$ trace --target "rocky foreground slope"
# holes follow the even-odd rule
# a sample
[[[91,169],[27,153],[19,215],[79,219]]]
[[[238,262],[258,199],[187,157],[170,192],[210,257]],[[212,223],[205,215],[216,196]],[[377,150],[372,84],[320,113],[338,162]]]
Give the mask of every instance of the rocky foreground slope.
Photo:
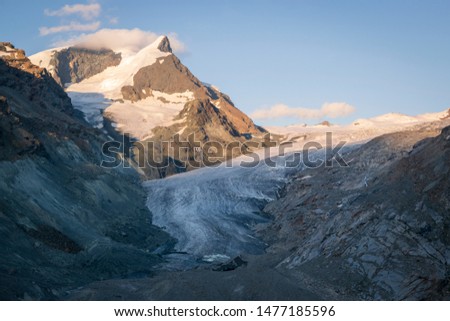
[[[102,145],[108,138],[100,131],[87,124],[72,106],[69,97],[44,69],[33,65],[22,50],[15,49],[11,43],[0,43],[0,257],[0,299],[53,299],[61,296],[64,291],[95,280],[151,273],[153,266],[161,262],[161,258],[150,253],[163,244],[171,244],[171,238],[158,228],[151,225],[151,215],[145,205],[145,196],[140,188],[138,176],[132,170],[108,170],[100,167]]]
[[[347,298],[370,299],[450,299],[450,127],[439,129],[448,119],[438,124],[428,124],[414,130],[380,136],[345,156],[349,163],[349,167],[339,167],[307,169],[297,174],[283,190],[280,198],[265,207],[265,212],[273,218],[273,223],[262,234],[266,240],[273,244],[269,251],[290,250],[290,254],[278,264],[277,268],[300,279],[311,280],[310,288],[323,289],[322,295],[337,299]]]

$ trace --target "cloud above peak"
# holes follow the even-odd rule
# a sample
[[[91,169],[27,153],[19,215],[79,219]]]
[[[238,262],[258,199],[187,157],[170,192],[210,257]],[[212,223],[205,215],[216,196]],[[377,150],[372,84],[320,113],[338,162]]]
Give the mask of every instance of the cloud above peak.
[[[85,20],[91,20],[97,18],[101,12],[101,8],[100,4],[96,3],[92,3],[90,4],[82,4],[66,5],[59,9],[55,10],[45,9],[44,14],[48,16],[55,16],[59,17],[73,15],[78,15]]]
[[[310,119],[333,118],[343,117],[352,114],[355,110],[355,108],[349,104],[342,102],[334,102],[332,103],[324,103],[321,108],[315,109],[300,107],[290,107],[284,104],[277,104],[267,108],[258,109],[250,115],[252,118],[262,120],[282,118],[287,117],[296,118],[302,120]]]
[[[60,25],[51,27],[45,26],[39,28],[39,34],[42,36],[58,33],[73,32],[84,32],[97,30],[100,26],[101,22],[92,20],[98,18],[101,12],[101,5],[95,2],[88,4],[80,4],[66,5],[56,10],[45,9],[43,13],[47,16],[60,18]],[[67,19],[62,18],[67,16],[71,16],[74,20],[67,24]]]
[[[114,29],[104,28],[93,33],[85,34],[70,38],[70,39],[54,43],[55,46],[80,46],[91,49],[95,49],[108,48],[114,50],[124,49],[136,52],[157,40],[157,38],[162,35],[151,31],[145,31],[137,28],[131,29]],[[175,53],[182,53],[186,51],[186,47],[178,38],[177,33],[169,33],[168,36],[172,48]]]
[[[57,26],[53,27],[41,27],[39,28],[39,32],[41,36],[44,36],[57,33],[75,31],[80,32],[93,31],[97,30],[100,26],[100,22],[99,21],[87,24],[85,24],[74,22],[69,23],[71,24]]]
[[[119,17],[115,16],[105,15],[102,10],[102,6],[94,0],[84,4],[78,3],[70,5],[65,5],[56,10],[44,9],[44,15],[51,17],[56,17],[59,21],[59,25],[51,26],[43,26],[39,28],[39,35],[44,36],[59,34],[66,34],[66,37],[60,35],[52,41],[52,46],[62,47],[71,46],[78,46],[93,49],[97,49],[108,48],[116,51],[121,50],[128,50],[132,52],[136,52],[157,40],[161,34],[136,28],[132,29],[114,29],[106,28],[100,29],[101,25],[107,24],[114,25],[119,23]],[[167,35],[170,41],[172,49],[176,53],[182,53],[186,52],[186,46],[178,38],[177,33],[168,33]]]

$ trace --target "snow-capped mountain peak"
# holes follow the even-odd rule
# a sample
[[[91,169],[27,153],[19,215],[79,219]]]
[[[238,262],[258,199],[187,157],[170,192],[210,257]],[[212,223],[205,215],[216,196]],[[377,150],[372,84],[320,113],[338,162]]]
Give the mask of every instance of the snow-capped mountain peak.
[[[47,68],[58,82],[65,87],[75,107],[81,110],[89,122],[100,129],[104,126],[104,118],[113,123],[116,131],[127,134],[138,140],[151,139],[164,128],[164,134],[169,136],[179,133],[187,135],[193,132],[202,132],[200,136],[207,140],[211,138],[226,141],[231,139],[246,140],[253,135],[260,135],[265,131],[256,126],[249,117],[236,108],[229,97],[221,92],[215,86],[207,85],[196,78],[172,51],[171,45],[168,37],[163,35],[138,51],[133,51],[129,48],[94,50],[76,47],[61,48],[47,51],[31,56],[35,63]],[[191,113],[180,116],[186,104],[198,100],[195,106],[200,105],[205,107],[209,111],[201,115]],[[199,124],[214,124],[199,128]],[[208,119],[194,119],[204,116]]]

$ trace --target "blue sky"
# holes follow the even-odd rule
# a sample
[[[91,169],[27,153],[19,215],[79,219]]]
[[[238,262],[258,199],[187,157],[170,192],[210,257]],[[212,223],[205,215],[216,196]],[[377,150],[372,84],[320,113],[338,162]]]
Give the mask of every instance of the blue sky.
[[[316,123],[326,118],[335,123],[345,123],[361,117],[370,117],[389,112],[412,114],[441,111],[450,106],[450,1],[343,0],[273,1],[119,1],[113,0],[85,1],[39,1],[19,2],[0,0],[3,16],[0,20],[1,37],[3,41],[10,41],[30,54],[49,48],[55,43],[78,35],[83,32],[69,31],[40,35],[39,28],[76,25],[75,30],[87,25],[85,34],[103,28],[136,28],[161,34],[174,33],[187,49],[178,55],[195,75],[203,81],[214,84],[230,96],[238,107],[249,114],[281,104],[286,112],[287,117],[255,119],[257,123],[264,125],[276,125],[307,122]],[[92,16],[64,15],[57,9],[76,4],[98,4],[98,9]],[[337,106],[354,106],[354,113],[343,113],[344,117],[334,118],[335,113],[319,112],[324,103],[345,103]],[[305,117],[304,109],[317,111],[312,117]]]

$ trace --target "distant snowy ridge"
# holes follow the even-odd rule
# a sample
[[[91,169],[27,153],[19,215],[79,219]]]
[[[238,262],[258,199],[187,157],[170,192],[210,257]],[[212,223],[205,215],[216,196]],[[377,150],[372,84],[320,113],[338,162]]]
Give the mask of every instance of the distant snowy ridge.
[[[306,143],[313,141],[325,145],[327,132],[332,134],[333,145],[340,141],[353,142],[364,142],[377,136],[403,130],[414,130],[419,126],[429,123],[439,122],[446,119],[450,119],[450,108],[441,112],[422,114],[423,115],[412,116],[396,113],[391,113],[367,119],[358,119],[347,125],[333,125],[329,126],[317,125],[310,126],[305,124],[293,125],[282,127],[266,127],[267,131],[281,136],[281,142],[291,143],[291,147],[286,150],[290,151],[301,150]]]
[[[358,119],[347,125],[338,125],[324,126],[320,124],[318,125],[312,125],[303,124],[284,126],[267,126],[266,128],[271,132],[279,134],[291,134],[301,132],[312,132],[321,131],[325,128],[329,128],[333,131],[357,131],[361,129],[382,128],[383,130],[387,130],[395,128],[398,126],[412,125],[422,123],[442,120],[446,117],[450,117],[450,109],[445,109],[444,111],[433,113],[429,113],[413,116],[411,116],[399,113],[390,113],[377,116],[372,118],[362,119]]]

